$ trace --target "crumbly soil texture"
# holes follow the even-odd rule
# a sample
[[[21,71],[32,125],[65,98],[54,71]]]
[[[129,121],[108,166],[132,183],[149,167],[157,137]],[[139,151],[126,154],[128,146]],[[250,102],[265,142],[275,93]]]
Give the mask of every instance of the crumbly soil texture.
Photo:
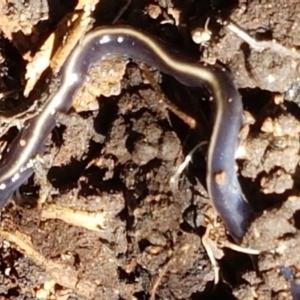
[[[93,27],[115,23],[129,25],[164,40],[179,51],[204,63],[222,64],[230,70],[243,98],[245,122],[237,155],[237,169],[243,190],[255,213],[247,234],[239,246],[260,251],[258,255],[248,254],[229,245],[234,244],[211,206],[206,187],[206,155],[214,118],[214,104],[206,87],[188,88],[143,62],[127,61],[119,80],[106,96],[91,96],[92,107],[86,103],[85,90],[79,97],[85,108],[77,103],[67,115],[58,114],[56,127],[41,150],[34,174],[13,196],[1,213],[0,252],[0,299],[138,299],[293,299],[297,299],[297,285],[300,278],[300,213],[299,155],[300,111],[299,59],[300,55],[300,3],[296,1],[269,0],[237,1],[210,0],[110,1],[77,1],[0,0],[0,24],[1,150],[3,154],[22,126],[38,113],[40,108],[56,91],[61,79],[51,67],[52,55],[48,57],[49,63],[32,88],[28,98],[23,96],[28,77],[32,78],[42,63],[29,70],[28,66],[36,54],[50,48],[45,42],[51,34],[61,36],[52,45],[51,53],[64,46],[65,37],[71,34],[74,27],[61,24],[71,24],[93,5],[89,16]],[[186,157],[199,143],[203,143],[184,169],[178,172]],[[192,36],[197,30],[202,38],[200,45],[193,42]],[[95,80],[85,80],[90,90],[99,89],[91,84],[98,79],[96,71]],[[249,37],[235,32],[228,24],[233,24]],[[214,283],[219,272],[220,279]]]

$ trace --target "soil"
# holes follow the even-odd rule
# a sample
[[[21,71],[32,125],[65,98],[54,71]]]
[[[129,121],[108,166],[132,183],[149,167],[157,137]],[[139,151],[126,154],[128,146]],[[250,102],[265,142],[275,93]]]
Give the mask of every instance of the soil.
[[[208,198],[205,181],[207,144],[212,129],[213,111],[206,88],[195,89],[183,86],[170,77],[138,62],[110,62],[97,73],[113,68],[119,76],[106,86],[105,96],[98,97],[100,86],[96,76],[89,82],[69,114],[58,116],[58,124],[47,141],[34,175],[20,189],[1,212],[0,257],[0,299],[266,299],[300,299],[297,295],[300,277],[299,232],[300,222],[299,171],[300,95],[299,91],[300,3],[296,1],[264,0],[242,1],[166,1],[136,1],[132,0],[117,21],[151,33],[186,54],[204,62],[220,62],[230,69],[243,97],[245,122],[237,160],[239,177],[246,197],[254,208],[255,216],[240,246],[261,251],[259,255],[252,255],[233,250],[220,220],[211,224],[211,213],[215,214]],[[23,123],[38,112],[39,103],[46,101],[59,85],[59,78],[50,67],[45,70],[28,98],[23,97],[27,64],[41,48],[48,36],[55,32],[65,18],[79,13],[75,2],[0,0],[1,21],[0,66],[2,99],[1,104],[1,150],[10,143]],[[110,0],[97,3],[92,13],[93,27],[111,24],[127,2]],[[192,41],[191,33],[199,27],[210,31],[207,43],[198,45]],[[193,156],[192,161],[179,176],[174,176],[187,155],[200,142],[206,142]],[[255,39],[256,45],[244,40],[228,27],[231,21]],[[215,267],[210,257],[211,252],[215,258],[221,274],[219,282],[215,284]],[[209,225],[217,225],[216,234],[208,231]],[[68,33],[73,29],[65,29],[64,36]]]

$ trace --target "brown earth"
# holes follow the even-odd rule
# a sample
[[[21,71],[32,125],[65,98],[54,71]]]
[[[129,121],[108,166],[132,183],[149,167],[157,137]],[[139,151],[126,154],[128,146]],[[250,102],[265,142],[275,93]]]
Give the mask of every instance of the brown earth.
[[[242,245],[263,251],[259,256],[244,254],[223,247],[225,237],[209,235],[208,241],[218,261],[223,279],[214,287],[214,270],[201,239],[207,235],[207,223],[211,209],[205,186],[206,157],[206,144],[196,153],[192,162],[173,185],[170,180],[188,153],[201,141],[209,141],[213,114],[206,89],[190,89],[179,84],[173,79],[133,61],[117,69],[121,75],[116,84],[121,86],[120,92],[97,97],[86,88],[93,105],[80,103],[66,116],[59,115],[59,124],[47,141],[43,161],[29,181],[3,210],[0,249],[0,299],[291,299],[290,286],[294,280],[286,280],[279,270],[292,270],[295,281],[300,278],[299,191],[299,136],[300,128],[299,89],[300,3],[296,1],[190,1],[132,1],[117,22],[145,30],[200,60],[212,62],[217,60],[230,68],[243,97],[247,133],[241,144],[238,161],[240,178],[246,196],[257,212]],[[1,147],[16,134],[15,128],[37,112],[35,100],[45,101],[58,84],[59,78],[52,78],[48,67],[36,84],[28,100],[23,98],[27,62],[40,50],[48,36],[57,29],[65,18],[78,12],[75,2],[42,1],[32,0],[26,2],[1,0],[0,85],[3,96],[1,104]],[[95,11],[91,14],[94,25],[110,25],[127,2],[110,0],[97,2]],[[263,48],[256,48],[240,38],[221,22],[231,19],[258,42],[270,42]],[[194,44],[189,34],[198,27],[203,28],[208,17],[211,38],[206,46]],[[73,30],[64,28],[63,36]],[[87,99],[87,93],[80,97]]]

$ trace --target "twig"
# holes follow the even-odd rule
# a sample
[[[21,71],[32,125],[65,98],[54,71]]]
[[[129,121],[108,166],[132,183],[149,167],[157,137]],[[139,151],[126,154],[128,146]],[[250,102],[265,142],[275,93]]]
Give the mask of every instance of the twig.
[[[278,43],[275,39],[268,41],[258,41],[252,37],[244,30],[232,21],[230,20],[224,22],[225,27],[227,28],[238,36],[246,42],[254,49],[259,52],[263,51],[264,50],[269,49],[284,56],[289,56],[297,58],[300,58],[300,53],[298,52],[297,52],[295,48],[288,48]]]

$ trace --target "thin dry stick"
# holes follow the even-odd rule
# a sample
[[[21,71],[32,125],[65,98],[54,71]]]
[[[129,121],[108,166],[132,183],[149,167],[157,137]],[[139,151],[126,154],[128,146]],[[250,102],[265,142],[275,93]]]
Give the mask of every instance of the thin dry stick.
[[[174,175],[170,178],[169,183],[172,185],[174,185],[177,181],[183,171],[186,169],[190,162],[192,162],[193,156],[196,151],[208,142],[202,142],[198,144],[188,153],[188,154],[185,158],[183,162],[178,166],[176,171]]]
[[[216,286],[218,283],[220,279],[219,273],[220,269],[220,268],[217,261],[214,256],[212,249],[211,249],[209,241],[210,237],[210,233],[213,228],[213,226],[212,224],[208,224],[204,235],[203,234],[202,241],[203,247],[204,247],[213,267],[214,271],[214,285]]]
[[[131,0],[127,0],[126,4],[123,6],[117,15],[112,22],[112,24],[114,24],[118,21],[128,8],[130,6],[131,2]]]
[[[174,257],[174,255],[173,255],[166,264],[165,264],[157,277],[154,282],[152,288],[150,292],[150,300],[155,300],[155,297],[157,289],[159,286],[162,280],[162,279],[165,275],[171,262]]]
[[[163,94],[159,85],[154,79],[152,74],[149,69],[145,64],[139,64],[140,67],[143,71],[147,79],[150,83],[151,85],[154,89],[156,93],[158,93],[170,111],[172,112],[185,123],[191,128],[194,129],[196,128],[197,122],[196,120],[183,112],[179,109]]]
[[[232,21],[230,20],[224,22],[225,27],[227,28],[238,36],[246,42],[254,49],[259,52],[260,52],[266,49],[269,49],[280,54],[284,56],[289,56],[297,58],[300,58],[300,53],[295,50],[297,49],[293,48],[288,48],[280,44],[275,40],[267,41],[258,41],[252,37],[244,30]]]
[[[257,255],[261,254],[261,251],[255,249],[242,247],[238,245],[232,243],[228,241],[224,242],[222,242],[221,245],[222,248],[228,248],[234,250],[234,251],[243,253],[251,255]]]

